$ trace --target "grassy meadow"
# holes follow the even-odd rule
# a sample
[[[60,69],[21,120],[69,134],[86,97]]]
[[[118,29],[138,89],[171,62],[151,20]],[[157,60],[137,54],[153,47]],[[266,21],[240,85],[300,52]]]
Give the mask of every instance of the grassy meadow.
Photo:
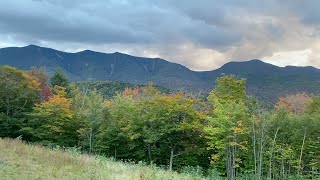
[[[116,162],[112,160],[98,156],[97,157],[93,156],[79,154],[75,152],[56,149],[50,149],[34,145],[29,145],[19,140],[5,139],[0,139],[0,179],[23,179],[27,180],[32,179],[47,179],[45,180],[54,179],[115,179],[113,180],[138,179],[142,180],[145,179],[161,179],[165,180],[172,179],[186,179],[184,180],[193,179],[209,179],[203,177],[190,174],[180,174],[163,170],[159,168],[136,164],[119,162]]]

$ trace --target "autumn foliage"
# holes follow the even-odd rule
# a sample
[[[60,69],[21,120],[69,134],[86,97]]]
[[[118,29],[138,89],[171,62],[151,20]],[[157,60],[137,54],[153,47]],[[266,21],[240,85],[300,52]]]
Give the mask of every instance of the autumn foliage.
[[[284,108],[285,109],[289,112],[293,114],[302,114],[306,108],[309,103],[311,102],[312,98],[305,93],[297,93],[297,94],[285,96],[285,97],[280,98],[275,107],[278,109]]]

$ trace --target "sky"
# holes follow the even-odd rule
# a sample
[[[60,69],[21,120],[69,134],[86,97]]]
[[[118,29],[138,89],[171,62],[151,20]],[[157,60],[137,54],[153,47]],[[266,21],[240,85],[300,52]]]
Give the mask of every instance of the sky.
[[[75,52],[87,49],[108,53],[121,52],[137,56],[150,57],[159,57],[169,61],[181,64],[193,70],[213,70],[230,61],[243,61],[253,59],[260,59],[266,62],[280,66],[292,65],[299,66],[311,66],[320,67],[320,0],[171,0],[0,0],[0,47],[19,46],[25,46],[31,44],[48,47],[69,52]]]

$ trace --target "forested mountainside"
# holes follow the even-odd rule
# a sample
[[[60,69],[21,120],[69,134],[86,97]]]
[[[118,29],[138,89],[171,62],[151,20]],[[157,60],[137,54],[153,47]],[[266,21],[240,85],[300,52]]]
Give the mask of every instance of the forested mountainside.
[[[137,57],[124,54],[118,52],[109,54],[91,51],[87,50],[76,53],[70,53],[59,51],[52,49],[31,45],[24,47],[13,47],[0,49],[0,65],[11,65],[26,70],[33,66],[38,67],[45,67],[50,75],[57,67],[61,68],[65,71],[69,78],[75,81],[102,81],[106,80],[111,81],[118,81],[136,84],[145,84],[149,81],[153,81],[157,85],[170,89],[177,90],[183,90],[203,94],[207,94],[215,85],[215,79],[223,74],[233,74],[247,79],[247,86],[248,94],[256,96],[262,100],[269,102],[276,102],[278,98],[286,94],[293,94],[297,92],[304,92],[316,94],[320,94],[320,70],[313,67],[296,67],[292,66],[284,67],[279,67],[257,60],[252,60],[244,62],[230,62],[215,70],[202,72],[193,71],[181,65],[157,58],[149,58]]]

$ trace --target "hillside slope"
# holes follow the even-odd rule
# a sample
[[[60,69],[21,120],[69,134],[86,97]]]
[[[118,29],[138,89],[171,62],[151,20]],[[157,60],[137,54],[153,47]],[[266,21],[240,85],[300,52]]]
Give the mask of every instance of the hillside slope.
[[[125,163],[112,161],[105,158],[85,155],[81,155],[74,153],[58,150],[52,150],[32,145],[27,145],[18,140],[2,139],[0,137],[0,179],[20,179],[22,178],[26,180],[37,179],[43,179],[47,180],[52,179],[110,179],[115,180],[138,179],[142,180],[147,179],[182,179],[186,180],[191,179],[204,179],[203,177],[184,174],[180,174],[173,172],[165,171],[155,167],[150,167],[142,165],[127,164]]]
[[[270,102],[275,102],[280,97],[284,95],[303,91],[309,93],[320,94],[320,70],[313,67],[296,67],[292,66],[284,67],[280,67],[265,63],[259,60],[253,60],[242,62],[230,62],[215,70],[202,72],[193,71],[181,65],[157,58],[149,58],[137,57],[124,54],[118,52],[109,54],[96,52],[87,50],[76,53],[70,53],[59,51],[52,49],[32,45],[19,48],[18,47],[4,48],[0,49],[0,65],[9,65],[24,69],[28,69],[33,66],[40,67],[46,67],[49,75],[58,67],[62,68],[72,80],[79,81],[86,81],[90,80],[99,81],[118,81],[127,82],[135,84],[144,84],[149,81],[153,81],[157,85],[176,90],[179,89],[206,94],[214,87],[215,79],[223,74],[235,74],[241,77],[247,78],[247,86],[249,94]]]

